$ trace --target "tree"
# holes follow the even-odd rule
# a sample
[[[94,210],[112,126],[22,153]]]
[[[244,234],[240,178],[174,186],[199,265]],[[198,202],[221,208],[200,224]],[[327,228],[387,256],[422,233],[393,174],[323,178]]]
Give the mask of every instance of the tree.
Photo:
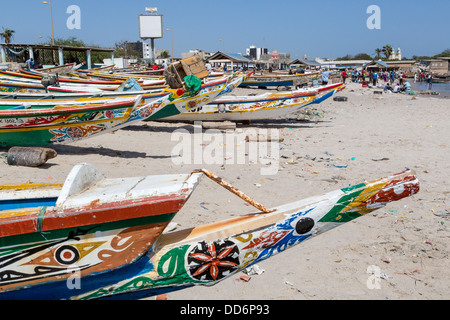
[[[382,49],[378,48],[375,49],[376,55],[375,59],[376,58],[380,58],[380,54],[384,51]]]
[[[163,59],[169,58],[170,56],[170,55],[167,50],[163,50],[160,54],[158,58]]]
[[[114,44],[114,56],[118,57],[131,58],[135,58],[137,59],[142,57],[142,42],[140,48],[138,48],[137,43],[133,42],[123,41],[119,41]]]
[[[393,51],[393,49],[390,44],[386,44],[388,45],[383,46],[382,50],[385,55],[388,60],[391,55]]]
[[[10,29],[6,28],[3,27],[3,31],[4,32],[0,33],[0,38],[1,36],[4,40],[5,44],[9,44],[10,43],[12,38],[13,38],[13,33],[14,35],[15,31]]]
[[[372,60],[372,57],[369,55],[365,53],[360,53],[356,54],[353,58],[353,60]]]

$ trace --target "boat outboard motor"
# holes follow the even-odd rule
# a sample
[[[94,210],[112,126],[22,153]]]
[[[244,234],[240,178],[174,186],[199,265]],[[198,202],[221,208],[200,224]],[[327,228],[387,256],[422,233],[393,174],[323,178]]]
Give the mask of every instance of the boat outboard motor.
[[[41,84],[45,87],[46,93],[48,93],[48,87],[51,86],[55,85],[59,86],[59,83],[58,74],[46,74],[44,75],[43,75],[41,80]]]

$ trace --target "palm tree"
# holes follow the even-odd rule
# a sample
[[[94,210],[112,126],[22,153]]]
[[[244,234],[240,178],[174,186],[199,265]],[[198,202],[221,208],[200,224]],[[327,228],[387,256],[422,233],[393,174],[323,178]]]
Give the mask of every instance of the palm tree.
[[[5,44],[9,44],[10,43],[12,38],[13,38],[13,34],[16,32],[13,30],[9,30],[11,29],[5,28],[3,26],[3,31],[4,32],[0,33],[0,38],[1,36],[4,40]]]
[[[376,48],[375,50],[376,54],[376,58],[379,58],[380,56],[380,54],[383,50],[379,48]]]
[[[393,49],[390,44],[388,44],[382,47],[384,48],[382,50],[385,55],[388,60],[391,55],[393,51]]]

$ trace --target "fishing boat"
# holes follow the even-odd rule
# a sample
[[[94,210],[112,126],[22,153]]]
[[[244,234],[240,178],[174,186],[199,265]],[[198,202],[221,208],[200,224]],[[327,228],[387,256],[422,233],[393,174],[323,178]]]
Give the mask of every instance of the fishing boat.
[[[82,277],[107,273],[133,263],[145,255],[151,246],[182,207],[196,186],[201,174],[174,174],[108,179],[90,164],[80,164],[73,168],[63,185],[33,184],[10,186],[0,186],[0,258],[2,262],[0,268],[0,292],[9,292],[43,283],[49,283],[70,278],[75,271]]]
[[[49,87],[49,92],[26,92],[26,89],[22,92],[18,91],[1,92],[0,88],[0,101],[11,100],[23,101],[44,100],[69,100],[84,99],[107,98],[112,98],[132,96],[142,95],[145,102],[148,103],[154,99],[163,97],[174,91],[165,86],[163,88],[142,90],[110,91],[96,90],[92,90],[85,92],[81,92],[77,90],[70,92],[65,87],[61,90],[57,87]],[[205,91],[214,91],[215,86],[230,82],[233,76],[226,76],[221,78],[212,80],[207,79],[202,83],[201,90]],[[131,81],[134,79],[130,79],[127,81]]]
[[[14,146],[47,145],[71,142],[103,133],[129,121],[132,116],[141,108],[141,96],[133,99],[126,99],[117,102],[113,101],[101,104],[96,104],[60,106],[57,105],[51,108],[42,107],[18,108],[0,111],[0,146]]]
[[[40,80],[33,81],[29,80],[14,80],[0,79],[0,92],[38,93],[57,92],[61,93],[68,92],[66,93],[74,92],[78,93],[110,91],[116,91],[120,86],[120,84],[113,85],[109,84],[95,84],[79,83],[75,83],[56,85],[44,86]]]
[[[288,75],[272,74],[258,75],[254,74],[241,84],[240,87],[248,87],[267,88],[274,87],[278,88],[283,87],[293,87],[298,88],[302,86],[310,80],[318,77],[319,73],[315,72],[316,73],[300,74]]]
[[[30,69],[38,73],[49,74],[47,73],[52,73],[65,74],[69,73],[82,66],[82,64],[76,65],[76,63],[70,63],[61,65],[58,66],[50,67],[34,69]]]
[[[184,115],[188,113],[195,112],[198,110],[202,110],[203,107],[219,99],[226,94],[230,93],[242,83],[247,78],[248,74],[241,74],[239,73],[232,76],[227,83],[224,88],[214,99],[207,103],[203,104],[193,103],[182,105],[175,106],[170,110],[170,114],[165,114],[164,118],[160,118],[166,120],[168,119],[173,120],[180,120],[184,119]],[[218,80],[211,80],[213,83]],[[153,119],[149,119],[145,121],[152,120]],[[187,118],[192,119],[188,116]]]
[[[396,201],[415,194],[419,191],[419,183],[414,173],[409,170],[370,182],[365,182],[317,196],[278,206],[267,208],[211,172],[202,169],[191,172],[194,177],[185,176],[175,181],[197,181],[199,173],[204,174],[255,207],[258,211],[251,214],[183,230],[164,233],[153,237],[135,252],[125,249],[135,243],[124,234],[113,232],[113,236],[109,237],[108,228],[103,225],[103,208],[111,208],[104,199],[110,199],[109,184],[104,187],[94,187],[93,192],[87,191],[88,197],[82,192],[67,203],[64,196],[57,199],[55,207],[40,208],[14,214],[7,210],[0,214],[3,225],[9,226],[1,229],[2,251],[1,255],[4,262],[0,267],[0,299],[136,299],[197,285],[210,286],[224,280],[250,266],[277,254],[304,241],[385,206],[389,202]],[[73,219],[71,214],[58,215],[66,207],[81,213],[88,203],[92,226],[80,226],[63,222]],[[148,237],[148,230],[137,223],[132,226],[135,238]],[[109,270],[93,271],[98,265],[102,266],[102,260],[107,260],[107,265],[114,266]],[[93,222],[92,211],[98,205],[99,218]],[[127,206],[119,205],[114,207],[118,215]],[[75,270],[79,273],[69,279],[67,274]],[[122,183],[116,183],[115,187],[122,190]],[[78,198],[86,199],[79,203]],[[126,186],[135,186],[132,182]],[[166,210],[171,213],[176,210]]]
[[[301,89],[294,91],[289,91],[277,93],[266,93],[255,96],[223,96],[206,105],[192,109],[174,116],[163,119],[173,121],[232,121],[255,120],[275,118],[294,112],[307,105],[313,102],[318,92],[316,89]]]
[[[318,104],[326,100],[331,97],[336,93],[341,91],[345,89],[345,85],[341,82],[339,83],[324,85],[315,88],[319,91],[318,92],[315,98],[312,102],[311,104]]]
[[[176,90],[168,90],[162,97],[154,99],[150,102],[142,102],[142,96],[135,96],[131,99],[118,101],[114,100],[108,103],[61,106],[56,105],[52,108],[44,107],[15,108],[7,110],[0,110],[0,146],[15,146],[48,145],[60,143],[67,143],[118,130],[133,123],[140,121],[158,120],[172,115],[179,110],[188,109],[192,106],[201,106],[212,101],[223,91],[227,89],[228,80],[211,82],[208,86],[200,87],[198,91],[180,89]]]

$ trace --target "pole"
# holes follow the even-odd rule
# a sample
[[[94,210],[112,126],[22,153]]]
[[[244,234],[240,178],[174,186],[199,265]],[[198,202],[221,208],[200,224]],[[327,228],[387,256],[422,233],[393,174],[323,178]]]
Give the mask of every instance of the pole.
[[[55,45],[54,40],[54,32],[53,21],[52,6],[52,2],[50,1],[46,2],[48,1],[44,1],[41,3],[45,4],[49,4],[50,5],[51,19],[52,35],[52,43],[53,47]]]
[[[173,29],[171,29],[171,52],[172,50],[171,55],[171,61],[173,64],[173,57],[174,59],[173,53],[174,55],[173,46]]]
[[[155,57],[154,46],[155,48],[154,43],[154,38],[151,38],[150,41],[150,59],[154,61],[151,62],[156,63]]]
[[[53,22],[52,7],[52,3],[50,0],[49,4],[50,2],[51,19],[52,33],[52,43],[53,47],[55,45],[54,40],[54,31]]]

